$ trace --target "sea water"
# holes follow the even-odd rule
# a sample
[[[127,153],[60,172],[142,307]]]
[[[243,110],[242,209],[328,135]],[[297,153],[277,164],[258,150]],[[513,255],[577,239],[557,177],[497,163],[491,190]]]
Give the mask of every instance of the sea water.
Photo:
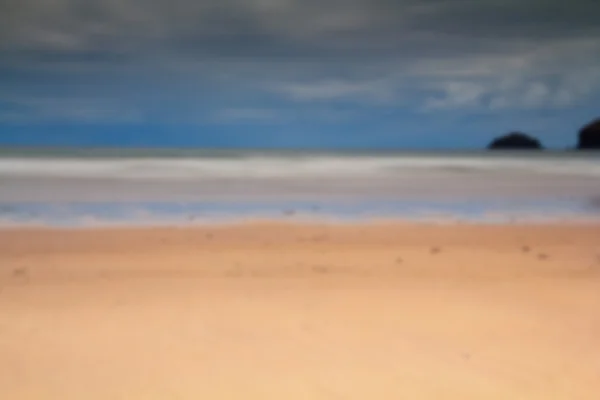
[[[350,152],[249,150],[143,149],[0,149],[0,225],[58,225],[69,226],[113,224],[187,224],[267,218],[351,221],[359,219],[386,219],[446,221],[467,220],[471,221],[562,220],[595,221],[600,215],[600,154],[573,151],[566,152],[462,152],[428,153],[389,151]]]

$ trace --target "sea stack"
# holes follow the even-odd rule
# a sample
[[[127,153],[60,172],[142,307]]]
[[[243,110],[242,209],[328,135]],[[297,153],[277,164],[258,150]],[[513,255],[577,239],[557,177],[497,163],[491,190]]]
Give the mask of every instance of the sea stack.
[[[543,148],[539,140],[535,138],[520,132],[513,132],[506,135],[496,138],[488,145],[488,149],[493,150],[538,150]]]
[[[582,150],[600,150],[600,118],[599,118],[584,126],[584,127],[580,129],[578,139],[577,149]]]

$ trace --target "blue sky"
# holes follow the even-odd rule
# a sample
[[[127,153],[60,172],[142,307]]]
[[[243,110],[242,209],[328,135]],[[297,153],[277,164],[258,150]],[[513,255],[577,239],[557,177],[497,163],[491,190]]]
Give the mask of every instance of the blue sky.
[[[600,2],[593,0],[558,1],[554,0],[344,0],[53,0],[9,0],[0,5],[0,145],[195,146],[224,147],[422,148],[443,149],[482,148],[494,137],[516,129],[536,136],[549,148],[562,148],[574,145],[578,128],[600,115]]]

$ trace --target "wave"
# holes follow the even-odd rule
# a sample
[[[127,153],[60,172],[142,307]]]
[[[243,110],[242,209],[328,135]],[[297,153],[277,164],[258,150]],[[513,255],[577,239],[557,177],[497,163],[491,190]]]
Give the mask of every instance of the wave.
[[[396,177],[422,175],[443,175],[515,173],[554,175],[574,175],[584,177],[600,177],[600,159],[591,157],[549,157],[423,156],[375,156],[323,155],[305,156],[275,156],[162,158],[60,158],[0,157],[0,177],[41,177],[103,179],[176,179],[186,180],[234,178],[307,178],[314,179],[325,178]]]

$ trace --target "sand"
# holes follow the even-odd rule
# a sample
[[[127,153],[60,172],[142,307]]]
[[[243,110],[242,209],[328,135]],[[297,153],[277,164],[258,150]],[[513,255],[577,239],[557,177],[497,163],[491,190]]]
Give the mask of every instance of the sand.
[[[400,223],[349,225],[290,224],[273,222],[191,228],[137,228],[73,230],[15,229],[0,231],[0,399],[518,399],[600,399],[600,225],[476,226],[413,225]]]

